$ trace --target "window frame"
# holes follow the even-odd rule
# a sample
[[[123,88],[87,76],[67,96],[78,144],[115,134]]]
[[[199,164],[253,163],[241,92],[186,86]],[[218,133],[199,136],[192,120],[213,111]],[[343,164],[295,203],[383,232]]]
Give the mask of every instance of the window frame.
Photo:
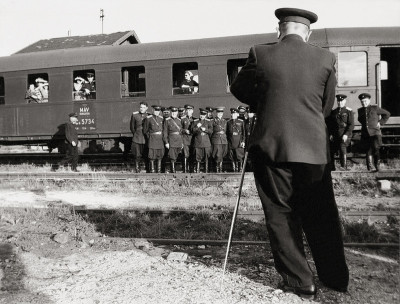
[[[192,81],[195,76],[199,77],[199,65],[197,61],[190,61],[188,62],[174,62],[171,69],[172,75],[172,84],[171,92],[172,96],[190,96],[195,95],[195,96],[200,94],[200,84],[198,80],[197,79],[198,86],[197,86],[193,86],[193,89],[197,87],[197,91],[194,90],[191,93],[190,89],[187,94],[185,90],[181,88],[182,82],[184,79],[184,75],[181,79],[176,77],[176,73],[182,72],[189,71],[193,73]],[[174,86],[174,81],[181,82],[181,86]],[[179,68],[179,66],[181,66],[184,68]],[[193,71],[197,71],[194,74]],[[181,93],[176,93],[178,92],[183,92]],[[177,69],[178,71],[175,70]]]
[[[226,93],[231,93],[230,90],[230,86],[234,80],[237,76],[230,82],[230,77],[231,79],[229,72],[229,62],[244,62],[244,63],[239,70],[238,73],[240,72],[241,68],[243,68],[247,61],[247,57],[242,57],[244,58],[232,58],[227,60],[226,63]],[[241,67],[238,65],[236,65],[236,68]]]
[[[120,96],[122,99],[131,98],[146,98],[147,96],[147,92],[146,81],[147,83],[146,66],[144,65],[135,65],[133,66],[123,66],[119,69],[121,69],[120,76],[121,74],[120,83]],[[143,68],[143,72],[138,71],[138,80],[140,75],[140,74],[144,74],[144,91],[130,91],[129,86],[129,75],[128,78],[128,84],[126,84],[124,77],[124,72],[126,72],[130,73],[128,69],[134,69],[137,68]],[[143,95],[131,96],[130,97],[131,92],[132,94],[136,93],[140,93],[143,92]],[[128,91],[128,95],[123,96],[123,91]],[[127,86],[127,90],[123,90],[123,86]],[[123,70],[125,69],[126,71]]]
[[[0,76],[0,105],[4,105],[5,103],[5,78],[2,76]]]
[[[342,51],[338,52],[337,69],[337,86],[341,88],[358,87],[368,87],[369,83],[368,74],[368,52],[363,50],[359,50],[355,51]],[[341,67],[342,66],[340,56],[342,54],[351,54],[362,53],[365,57],[365,61],[361,64],[363,64],[363,69],[365,73],[362,78],[362,84],[358,83],[346,85],[347,84],[341,84],[341,77],[344,73]],[[355,65],[354,67],[354,63],[348,70],[353,70],[354,72]]]
[[[95,101],[97,98],[97,85],[96,80],[97,82],[96,74],[96,70],[93,68],[89,69],[73,70],[72,73],[72,87],[71,98],[73,102],[80,102],[85,101],[83,102],[91,101]],[[89,73],[93,73],[94,75],[95,90],[94,93],[94,98],[88,98],[80,99],[76,99],[75,96],[79,96],[81,97],[84,95],[80,94],[78,95],[74,85],[75,83],[75,78],[80,77],[87,81],[86,74]]]

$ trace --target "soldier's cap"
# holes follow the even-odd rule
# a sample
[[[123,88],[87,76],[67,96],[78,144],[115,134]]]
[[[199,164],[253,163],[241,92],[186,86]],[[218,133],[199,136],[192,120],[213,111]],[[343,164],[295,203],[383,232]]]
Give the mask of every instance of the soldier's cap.
[[[206,115],[207,114],[207,110],[202,108],[200,108],[199,111],[200,111],[200,115]]]
[[[36,79],[35,82],[38,83],[46,83],[47,81],[40,77]]]
[[[94,73],[90,72],[87,72],[86,75],[88,77],[94,77]]]
[[[207,107],[204,109],[208,112],[212,112],[215,110],[211,107]]]
[[[184,112],[185,110],[185,108],[183,107],[179,107],[178,110],[180,112]]]
[[[170,112],[171,111],[169,107],[165,107],[161,109],[163,110],[161,111],[166,112]]]
[[[363,93],[361,94],[357,97],[361,100],[366,98],[370,99],[371,97],[372,96],[368,93]]]
[[[239,106],[236,108],[240,111],[238,112],[246,112],[246,108],[243,106]]]
[[[215,108],[216,112],[224,112],[225,107],[217,107]]]
[[[85,79],[79,76],[74,78],[76,79],[74,80],[78,81],[79,80],[83,82],[85,81]]]
[[[318,20],[318,16],[314,13],[306,10],[294,8],[280,8],[275,11],[275,15],[279,20],[279,25],[280,23],[289,22],[293,22],[302,23],[308,26],[310,26],[310,24],[314,23]]]
[[[184,108],[187,109],[193,109],[195,108],[191,105],[186,104],[185,106],[184,104]]]
[[[239,113],[238,109],[234,108],[230,108],[230,112],[233,113]]]
[[[178,110],[178,108],[176,107],[171,106],[170,108],[169,108],[171,112],[177,112]]]
[[[341,101],[347,98],[347,96],[343,94],[340,94],[336,95],[336,97],[337,101]]]
[[[157,105],[152,105],[152,108],[157,111],[160,111],[161,110],[161,106]]]
[[[75,112],[71,113],[70,112],[69,117],[78,117],[78,114]]]

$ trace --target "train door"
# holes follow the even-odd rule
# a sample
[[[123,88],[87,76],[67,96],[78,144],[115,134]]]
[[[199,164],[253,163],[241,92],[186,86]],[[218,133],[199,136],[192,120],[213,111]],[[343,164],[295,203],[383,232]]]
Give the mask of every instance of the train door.
[[[380,76],[378,86],[380,85],[380,103],[381,107],[387,110],[391,113],[390,124],[400,124],[400,47],[381,47],[381,58],[379,74]]]

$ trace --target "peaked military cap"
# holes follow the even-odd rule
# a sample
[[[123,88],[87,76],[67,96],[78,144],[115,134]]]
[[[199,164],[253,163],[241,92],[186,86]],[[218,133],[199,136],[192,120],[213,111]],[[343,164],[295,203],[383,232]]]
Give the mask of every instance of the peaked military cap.
[[[157,111],[160,111],[161,110],[161,106],[157,105],[152,105],[152,108]]]
[[[225,108],[226,107],[217,107],[215,108],[216,112],[223,112]]]
[[[94,73],[90,72],[87,72],[86,75],[88,77],[94,77]]]
[[[239,112],[246,112],[246,108],[243,106],[238,106],[237,108]]]
[[[162,110],[164,112],[170,112],[170,108],[166,107],[163,107]]]
[[[207,110],[202,108],[199,109],[201,115],[206,115],[207,114]]]
[[[347,98],[347,96],[343,94],[340,94],[336,95],[336,97],[337,101],[341,101]]]
[[[238,113],[239,112],[238,109],[234,108],[230,108],[230,112],[233,113]]]
[[[185,110],[185,108],[183,107],[179,107],[178,110],[180,112],[184,112]]]
[[[191,105],[186,104],[185,106],[184,104],[184,108],[189,109],[193,109],[195,108]]]
[[[295,8],[280,8],[275,11],[275,16],[280,20],[279,23],[289,22],[293,22],[302,23],[308,26],[310,26],[310,24],[314,23],[318,20],[318,16],[314,13],[309,11]]]
[[[208,112],[212,112],[215,110],[211,107],[207,107],[204,109]]]
[[[369,93],[363,93],[361,94],[357,97],[361,100],[367,98],[369,98],[370,100],[371,96]]]
[[[178,108],[176,107],[171,106],[170,108],[169,108],[171,112],[177,112],[178,110]]]
[[[78,114],[75,112],[71,113],[70,112],[69,117],[78,117]]]

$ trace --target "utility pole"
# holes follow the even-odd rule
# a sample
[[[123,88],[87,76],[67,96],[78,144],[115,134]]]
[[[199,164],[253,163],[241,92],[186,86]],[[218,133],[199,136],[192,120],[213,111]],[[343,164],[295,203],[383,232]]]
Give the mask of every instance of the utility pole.
[[[104,10],[102,9],[100,9],[100,17],[102,25],[102,29],[101,33],[103,34],[103,26],[104,14]]]

